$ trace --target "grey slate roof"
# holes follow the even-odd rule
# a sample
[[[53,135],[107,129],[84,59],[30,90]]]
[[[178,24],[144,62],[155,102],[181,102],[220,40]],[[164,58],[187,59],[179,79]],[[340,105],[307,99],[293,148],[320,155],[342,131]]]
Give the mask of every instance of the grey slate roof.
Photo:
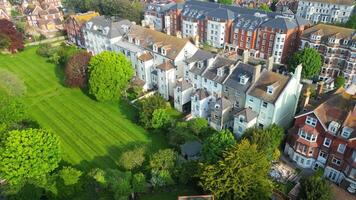
[[[202,100],[210,96],[207,90],[205,89],[197,89],[195,93],[193,94],[199,97],[197,98],[200,100]]]
[[[269,20],[261,25],[262,27],[266,27],[277,28],[282,30],[293,29],[299,26],[298,25],[296,21],[297,20],[281,17],[280,17],[273,19]]]
[[[210,58],[214,57],[214,54],[210,53],[211,52],[204,51],[200,49],[198,49],[198,51],[191,57],[187,59],[186,60],[187,63],[190,63],[199,61],[203,61]]]
[[[230,20],[234,19],[235,16],[233,12],[230,10],[223,8],[217,8],[215,9],[210,11],[206,13],[206,16],[211,17],[217,18],[221,19]]]
[[[219,83],[223,83],[227,77],[229,73],[230,69],[230,66],[235,64],[237,62],[223,57],[217,57],[212,66],[207,69],[203,74],[202,76],[207,79],[212,80]],[[224,70],[225,72],[223,76],[218,76],[218,69],[224,67]]]
[[[221,110],[225,110],[224,109],[233,107],[233,103],[227,99],[223,97],[220,97],[222,98],[218,98],[216,101],[216,104],[219,104],[221,106]]]
[[[181,152],[184,155],[191,156],[195,156],[199,154],[201,152],[202,148],[202,144],[200,142],[196,141],[189,141],[180,146]]]
[[[180,80],[182,81],[177,81],[177,82],[176,86],[181,88],[182,91],[184,91],[188,89],[192,88],[192,85],[188,82],[185,80]]]
[[[250,86],[253,78],[253,74],[254,66],[248,65],[249,64],[239,63],[234,70],[229,76],[226,80],[224,84],[226,85],[224,86],[230,87],[235,89],[239,92],[241,93],[245,93]],[[241,84],[240,81],[241,75],[245,75],[249,78],[246,84]]]
[[[234,23],[234,27],[239,29],[248,30],[254,30],[260,26],[261,24],[267,20],[269,19],[264,15],[257,16],[253,15],[248,15],[244,14],[246,15],[241,15],[236,18]]]
[[[93,24],[89,30],[87,29],[89,31],[97,34],[102,35],[110,39],[113,38],[117,37],[122,36],[126,33],[124,27],[125,26],[129,27],[133,24],[128,20],[115,17],[97,16],[88,21],[87,23],[92,22]],[[102,30],[106,27],[110,28],[109,29],[109,33],[105,35]],[[95,31],[95,25],[97,29]]]
[[[153,3],[149,4],[146,8],[146,11],[153,11],[159,13],[163,13],[172,8],[177,6],[178,5],[174,2],[171,2],[167,4]]]
[[[251,121],[257,117],[258,115],[259,114],[255,112],[249,108],[243,108],[243,109],[239,111],[234,115],[236,116],[243,115],[245,119],[245,123],[246,121],[247,123]]]

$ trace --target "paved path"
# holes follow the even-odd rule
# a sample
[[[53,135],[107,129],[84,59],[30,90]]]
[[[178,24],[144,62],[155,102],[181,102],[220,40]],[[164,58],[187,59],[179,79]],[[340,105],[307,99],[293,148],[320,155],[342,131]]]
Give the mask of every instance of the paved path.
[[[25,46],[32,46],[41,44],[46,43],[50,43],[60,41],[65,40],[65,36],[59,36],[61,37],[57,37],[43,40],[35,42],[25,44]]]

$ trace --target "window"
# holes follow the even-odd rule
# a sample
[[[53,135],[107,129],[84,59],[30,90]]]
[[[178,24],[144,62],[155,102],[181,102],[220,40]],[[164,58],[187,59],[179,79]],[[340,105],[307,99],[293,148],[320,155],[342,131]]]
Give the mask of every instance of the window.
[[[240,123],[243,123],[244,122],[244,118],[245,117],[241,116],[239,118]]]
[[[345,152],[346,146],[345,144],[339,144],[337,151],[338,151],[338,152],[343,154]]]
[[[249,99],[249,100],[252,104],[254,102],[252,98]]]
[[[344,127],[342,132],[341,135],[342,137],[346,138],[346,139],[350,137],[350,135],[353,130],[351,128],[345,127]]]
[[[328,138],[325,138],[324,141],[323,145],[327,147],[330,147],[332,140]]]
[[[326,159],[327,158],[327,154],[325,152],[321,151],[320,150],[319,156]]]
[[[332,163],[338,165],[338,167],[341,163],[341,160],[338,159],[334,157],[333,156]]]
[[[217,87],[217,83],[215,81],[214,83],[214,87]]]
[[[317,122],[318,121],[314,118],[307,116],[306,120],[306,124],[310,125],[314,127],[316,126]]]
[[[298,135],[304,139],[312,142],[315,142],[317,137],[315,137],[317,136],[306,132],[301,129],[300,128],[299,133]]]
[[[262,106],[265,108],[267,108],[268,103],[267,102],[263,102]]]

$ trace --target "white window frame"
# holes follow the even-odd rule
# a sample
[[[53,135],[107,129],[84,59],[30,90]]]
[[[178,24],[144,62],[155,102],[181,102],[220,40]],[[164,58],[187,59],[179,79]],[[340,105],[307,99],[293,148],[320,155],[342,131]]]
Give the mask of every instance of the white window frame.
[[[330,147],[332,143],[332,140],[329,138],[325,138],[323,144],[325,147]],[[329,145],[326,145],[326,141],[330,141]]]
[[[307,116],[305,123],[313,127],[316,127],[317,123],[317,119],[309,116]]]
[[[339,144],[338,147],[337,151],[342,154],[344,153],[346,149],[346,145],[344,144]]]

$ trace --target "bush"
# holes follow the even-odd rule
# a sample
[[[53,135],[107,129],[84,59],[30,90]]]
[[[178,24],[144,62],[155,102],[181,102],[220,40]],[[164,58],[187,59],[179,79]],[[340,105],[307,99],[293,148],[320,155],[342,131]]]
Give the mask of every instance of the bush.
[[[51,44],[47,43],[43,43],[41,44],[40,44],[38,49],[36,51],[37,54],[43,57],[49,58],[50,57],[54,54],[55,50],[53,49]]]

